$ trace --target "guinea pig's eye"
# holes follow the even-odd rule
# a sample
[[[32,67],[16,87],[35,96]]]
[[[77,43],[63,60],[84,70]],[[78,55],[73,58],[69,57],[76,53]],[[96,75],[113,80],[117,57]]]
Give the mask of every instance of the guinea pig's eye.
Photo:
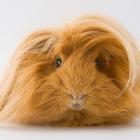
[[[99,68],[103,66],[103,62],[101,60],[97,59],[95,61],[97,68]]]
[[[56,61],[56,67],[59,67],[61,65],[62,61],[60,58],[57,58]]]

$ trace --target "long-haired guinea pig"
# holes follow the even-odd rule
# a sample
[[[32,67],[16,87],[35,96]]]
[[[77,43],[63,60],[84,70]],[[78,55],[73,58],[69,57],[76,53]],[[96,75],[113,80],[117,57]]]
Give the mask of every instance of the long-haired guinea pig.
[[[139,70],[140,64],[140,54],[137,45],[133,39],[125,29],[113,20],[109,18],[97,16],[84,16],[86,17],[79,18],[75,21],[67,26],[58,30],[44,30],[33,33],[22,42],[19,48],[18,47],[13,56],[2,80],[1,79],[0,92],[0,120],[10,122],[25,124],[31,124],[61,126],[90,126],[106,124],[117,124],[130,122],[132,120],[139,114],[140,108],[140,88]]]

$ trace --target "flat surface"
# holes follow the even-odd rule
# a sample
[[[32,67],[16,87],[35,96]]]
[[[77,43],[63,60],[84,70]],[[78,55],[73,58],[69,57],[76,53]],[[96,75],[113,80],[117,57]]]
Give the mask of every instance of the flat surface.
[[[135,123],[127,125],[108,126],[84,128],[63,128],[45,127],[32,127],[14,126],[1,126],[0,129],[0,139],[3,140],[46,140],[70,140],[76,140],[80,139],[81,140],[91,139],[106,140],[106,139],[113,140],[111,139],[116,140],[120,139],[125,140],[139,140],[140,138],[140,122],[138,121],[135,122]]]
[[[62,25],[66,23],[83,14],[103,14],[111,16],[115,18],[127,28],[128,30],[136,39],[139,43],[140,37],[140,15],[139,17],[140,9],[140,0],[0,0],[0,73],[1,75],[5,65],[8,61],[11,55],[22,40],[28,33],[37,29],[44,28],[49,28],[49,27]],[[122,140],[136,139],[140,140],[140,121],[136,121],[135,123],[127,125],[102,127],[82,128],[52,128],[48,127],[44,128],[39,127],[30,127],[8,126],[0,125],[0,140],[52,140],[56,139],[67,140],[75,140],[73,139],[87,140],[91,139],[96,140],[105,139],[117,140],[124,139]]]

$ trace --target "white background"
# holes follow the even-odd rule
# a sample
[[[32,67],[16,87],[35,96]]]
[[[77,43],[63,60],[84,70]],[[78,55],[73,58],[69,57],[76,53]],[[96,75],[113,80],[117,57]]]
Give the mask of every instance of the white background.
[[[0,72],[1,74],[5,65],[8,61],[11,55],[15,49],[25,36],[32,31],[42,28],[46,28],[52,26],[58,26],[68,22],[74,19],[74,18],[83,14],[103,14],[107,15],[112,16],[122,23],[135,38],[139,43],[140,37],[140,1],[138,0],[0,0]],[[115,140],[122,139],[140,139],[140,123],[136,122],[134,124],[123,126],[101,127],[97,128],[97,127],[93,128],[81,129],[43,128],[34,128],[22,127],[18,128],[14,127],[8,128],[10,127],[0,127],[0,140],[8,140],[8,139],[12,140],[16,139],[25,140],[32,139],[36,140],[51,139],[51,140],[56,139],[66,140],[77,139],[75,140],[82,139],[80,140],[87,139],[117,139]]]

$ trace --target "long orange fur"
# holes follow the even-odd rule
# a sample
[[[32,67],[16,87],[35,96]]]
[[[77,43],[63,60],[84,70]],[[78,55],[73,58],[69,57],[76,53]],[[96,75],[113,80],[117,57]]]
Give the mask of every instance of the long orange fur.
[[[139,79],[140,55],[136,43],[123,27],[110,18],[94,16],[87,16],[78,19],[67,27],[57,31],[44,30],[35,32],[25,39],[16,51],[13,56],[2,80],[0,86],[0,120],[3,121],[13,122],[25,124],[40,124],[45,125],[45,124],[57,126],[87,126],[107,124],[112,124],[125,123],[130,121],[138,115],[140,111],[139,105],[140,103],[140,77]],[[72,97],[82,97],[81,110],[75,110],[70,107],[72,103]],[[61,57],[62,64],[58,67],[56,65],[56,60]]]

